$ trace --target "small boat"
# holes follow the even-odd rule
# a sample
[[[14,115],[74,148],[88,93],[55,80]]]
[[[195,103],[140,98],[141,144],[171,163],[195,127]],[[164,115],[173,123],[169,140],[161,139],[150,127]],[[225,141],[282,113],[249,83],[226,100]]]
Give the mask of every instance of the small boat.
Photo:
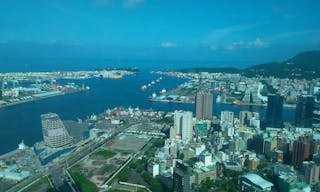
[[[141,88],[141,91],[145,91],[147,88],[146,84],[145,86],[144,84]]]
[[[151,96],[152,100],[153,99],[157,97],[157,94],[154,92]]]
[[[232,101],[232,105],[241,106],[245,106],[246,104],[246,103],[238,101],[234,101],[233,103]]]

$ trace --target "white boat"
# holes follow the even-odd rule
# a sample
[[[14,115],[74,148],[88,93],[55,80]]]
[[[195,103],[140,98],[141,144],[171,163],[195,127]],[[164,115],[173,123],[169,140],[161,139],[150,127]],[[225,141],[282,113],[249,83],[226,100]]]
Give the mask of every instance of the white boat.
[[[156,98],[157,96],[158,95],[154,92],[152,95],[152,98]]]
[[[145,86],[144,84],[141,88],[142,91],[145,91],[147,88],[146,84]]]

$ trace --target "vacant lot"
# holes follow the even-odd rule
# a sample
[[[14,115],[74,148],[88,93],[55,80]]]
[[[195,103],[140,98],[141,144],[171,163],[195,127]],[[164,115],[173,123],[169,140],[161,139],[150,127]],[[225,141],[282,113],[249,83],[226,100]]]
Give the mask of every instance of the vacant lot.
[[[131,151],[136,152],[140,150],[150,139],[150,137],[144,137],[137,135],[123,134],[116,138],[115,137],[114,143],[111,145],[107,147],[111,147],[109,148],[114,149],[126,151]]]

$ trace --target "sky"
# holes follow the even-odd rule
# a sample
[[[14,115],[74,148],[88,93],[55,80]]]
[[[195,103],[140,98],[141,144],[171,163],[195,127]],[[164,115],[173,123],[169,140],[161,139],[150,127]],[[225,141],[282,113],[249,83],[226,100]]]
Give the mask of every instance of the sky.
[[[193,0],[65,0],[1,0],[0,5],[0,58],[99,58],[123,59],[186,60],[215,60],[263,62],[285,59],[303,51],[320,49],[320,1],[316,0],[267,0],[263,1],[249,0],[237,1]]]

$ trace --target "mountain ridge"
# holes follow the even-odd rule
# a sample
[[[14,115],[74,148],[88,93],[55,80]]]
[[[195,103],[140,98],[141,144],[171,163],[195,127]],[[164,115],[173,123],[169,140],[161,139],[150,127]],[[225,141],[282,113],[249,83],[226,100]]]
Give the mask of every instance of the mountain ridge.
[[[271,62],[255,65],[242,69],[234,67],[225,67],[219,68],[215,67],[211,68],[209,67],[203,68],[205,67],[190,68],[178,70],[181,72],[214,72],[235,73],[239,73],[245,76],[250,77],[259,76],[270,77],[270,76],[282,78],[288,78],[307,79],[320,78],[320,50],[315,50],[311,51],[301,52],[293,57],[281,62]]]

